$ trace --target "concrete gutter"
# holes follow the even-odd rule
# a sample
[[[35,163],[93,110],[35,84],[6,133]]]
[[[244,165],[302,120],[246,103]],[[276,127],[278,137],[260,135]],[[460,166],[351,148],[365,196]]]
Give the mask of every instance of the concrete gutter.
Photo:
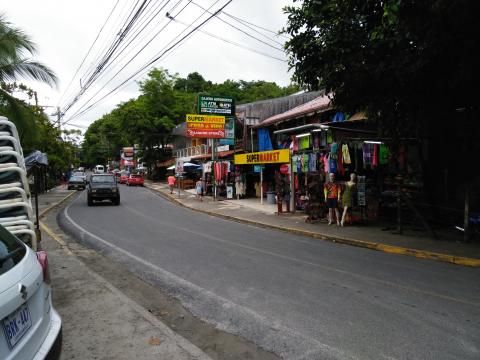
[[[344,237],[327,235],[315,232],[292,228],[282,227],[280,226],[252,220],[218,213],[211,211],[199,209],[186,205],[179,200],[172,196],[152,187],[146,181],[145,185],[150,189],[171,202],[192,210],[225,219],[238,222],[286,232],[332,242],[342,244],[379,251],[392,254],[412,256],[418,258],[434,260],[463,266],[474,267],[480,267],[480,259],[464,257],[416,249],[365,241]]]

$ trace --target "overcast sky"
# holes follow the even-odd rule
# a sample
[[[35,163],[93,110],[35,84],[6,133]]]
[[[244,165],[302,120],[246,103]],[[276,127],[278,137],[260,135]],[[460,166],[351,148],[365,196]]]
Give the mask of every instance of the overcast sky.
[[[37,45],[38,53],[36,58],[54,70],[61,81],[57,90],[37,83],[25,82],[38,91],[41,105],[55,106],[46,108],[47,113],[53,113],[57,104],[63,108],[80,91],[80,79],[84,82],[99,59],[99,55],[115,40],[115,36],[138,0],[84,0],[80,1],[62,0],[29,1],[25,0],[0,0],[0,8],[9,22],[25,31]],[[122,47],[143,27],[142,32],[92,85],[66,114],[64,119],[68,120],[79,109],[87,107],[112,90],[161,52],[171,40],[175,38],[188,25],[204,12],[197,4],[213,11],[220,8],[228,0],[194,0],[191,4],[186,0],[151,0],[150,5],[142,18],[136,23],[144,25],[133,29],[130,38],[126,37]],[[291,76],[286,62],[252,52],[197,31],[177,48],[153,65],[184,76],[196,70],[208,80],[222,82],[227,79],[260,80],[273,81],[282,86],[289,85]],[[210,33],[267,55],[286,60],[285,54],[278,50],[286,39],[255,27],[248,28],[226,15],[220,15],[225,21],[262,40],[258,41],[216,18],[209,21],[202,29]],[[274,31],[280,30],[287,22],[282,10],[283,6],[291,4],[292,0],[235,0],[224,9],[226,13]],[[145,70],[84,114],[71,119],[71,123],[84,128],[104,114],[112,110],[116,104],[139,95],[138,86],[135,81],[145,75]],[[111,12],[110,18],[76,77],[75,73]],[[152,38],[152,42],[136,56],[141,47]],[[177,21],[167,21],[166,12],[170,13]],[[208,17],[204,14],[190,29]],[[147,25],[147,21],[158,11],[158,15]],[[163,26],[167,26],[156,37],[154,36]],[[127,66],[119,74],[115,75],[123,66]],[[262,36],[251,28],[267,35]],[[73,77],[72,85],[67,88]]]

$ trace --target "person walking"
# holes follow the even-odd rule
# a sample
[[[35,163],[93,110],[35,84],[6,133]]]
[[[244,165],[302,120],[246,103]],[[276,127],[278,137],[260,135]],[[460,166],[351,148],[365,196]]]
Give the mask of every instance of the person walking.
[[[173,194],[173,192],[176,180],[175,176],[171,175],[169,177],[168,175],[167,181],[169,186],[170,192],[170,194]]]
[[[203,201],[203,183],[202,178],[199,178],[197,182],[196,183],[195,187],[196,195],[197,199],[200,199],[200,201]]]

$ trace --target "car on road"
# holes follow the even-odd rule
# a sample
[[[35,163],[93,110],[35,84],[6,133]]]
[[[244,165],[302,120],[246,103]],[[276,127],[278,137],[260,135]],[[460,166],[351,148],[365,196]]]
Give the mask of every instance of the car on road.
[[[135,186],[139,185],[140,186],[144,186],[144,179],[142,175],[138,174],[132,174],[127,178],[126,183],[126,185],[129,186]]]
[[[78,171],[78,170],[73,172],[72,176],[81,177],[86,181],[87,179],[87,174],[83,171]]]
[[[104,166],[102,165],[96,165],[94,169],[94,173],[101,174],[105,172]]]
[[[68,190],[84,190],[86,187],[86,175],[85,177],[81,176],[72,175],[68,181],[68,185],[67,186]]]
[[[116,178],[113,174],[92,174],[88,182],[87,189],[87,202],[88,206],[93,206],[94,201],[111,200],[114,205],[120,205],[120,194]]]
[[[126,184],[127,180],[129,176],[129,174],[125,172],[121,172],[119,178],[119,183],[122,184]]]
[[[0,328],[0,359],[4,360],[45,359],[58,359],[60,355],[62,342],[62,320],[52,305],[52,300],[47,255],[45,251],[35,252],[7,230],[0,224]]]

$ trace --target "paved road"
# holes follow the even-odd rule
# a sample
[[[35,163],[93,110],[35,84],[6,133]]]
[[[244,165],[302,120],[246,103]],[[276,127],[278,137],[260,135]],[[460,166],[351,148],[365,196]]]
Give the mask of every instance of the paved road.
[[[288,359],[480,359],[480,270],[335,244],[232,222],[191,211],[172,204],[146,189],[121,187],[122,202],[120,206],[103,205],[87,208],[85,192],[68,207],[64,218],[83,240],[122,263],[133,272],[177,297],[196,315],[230,332],[239,334]]]

